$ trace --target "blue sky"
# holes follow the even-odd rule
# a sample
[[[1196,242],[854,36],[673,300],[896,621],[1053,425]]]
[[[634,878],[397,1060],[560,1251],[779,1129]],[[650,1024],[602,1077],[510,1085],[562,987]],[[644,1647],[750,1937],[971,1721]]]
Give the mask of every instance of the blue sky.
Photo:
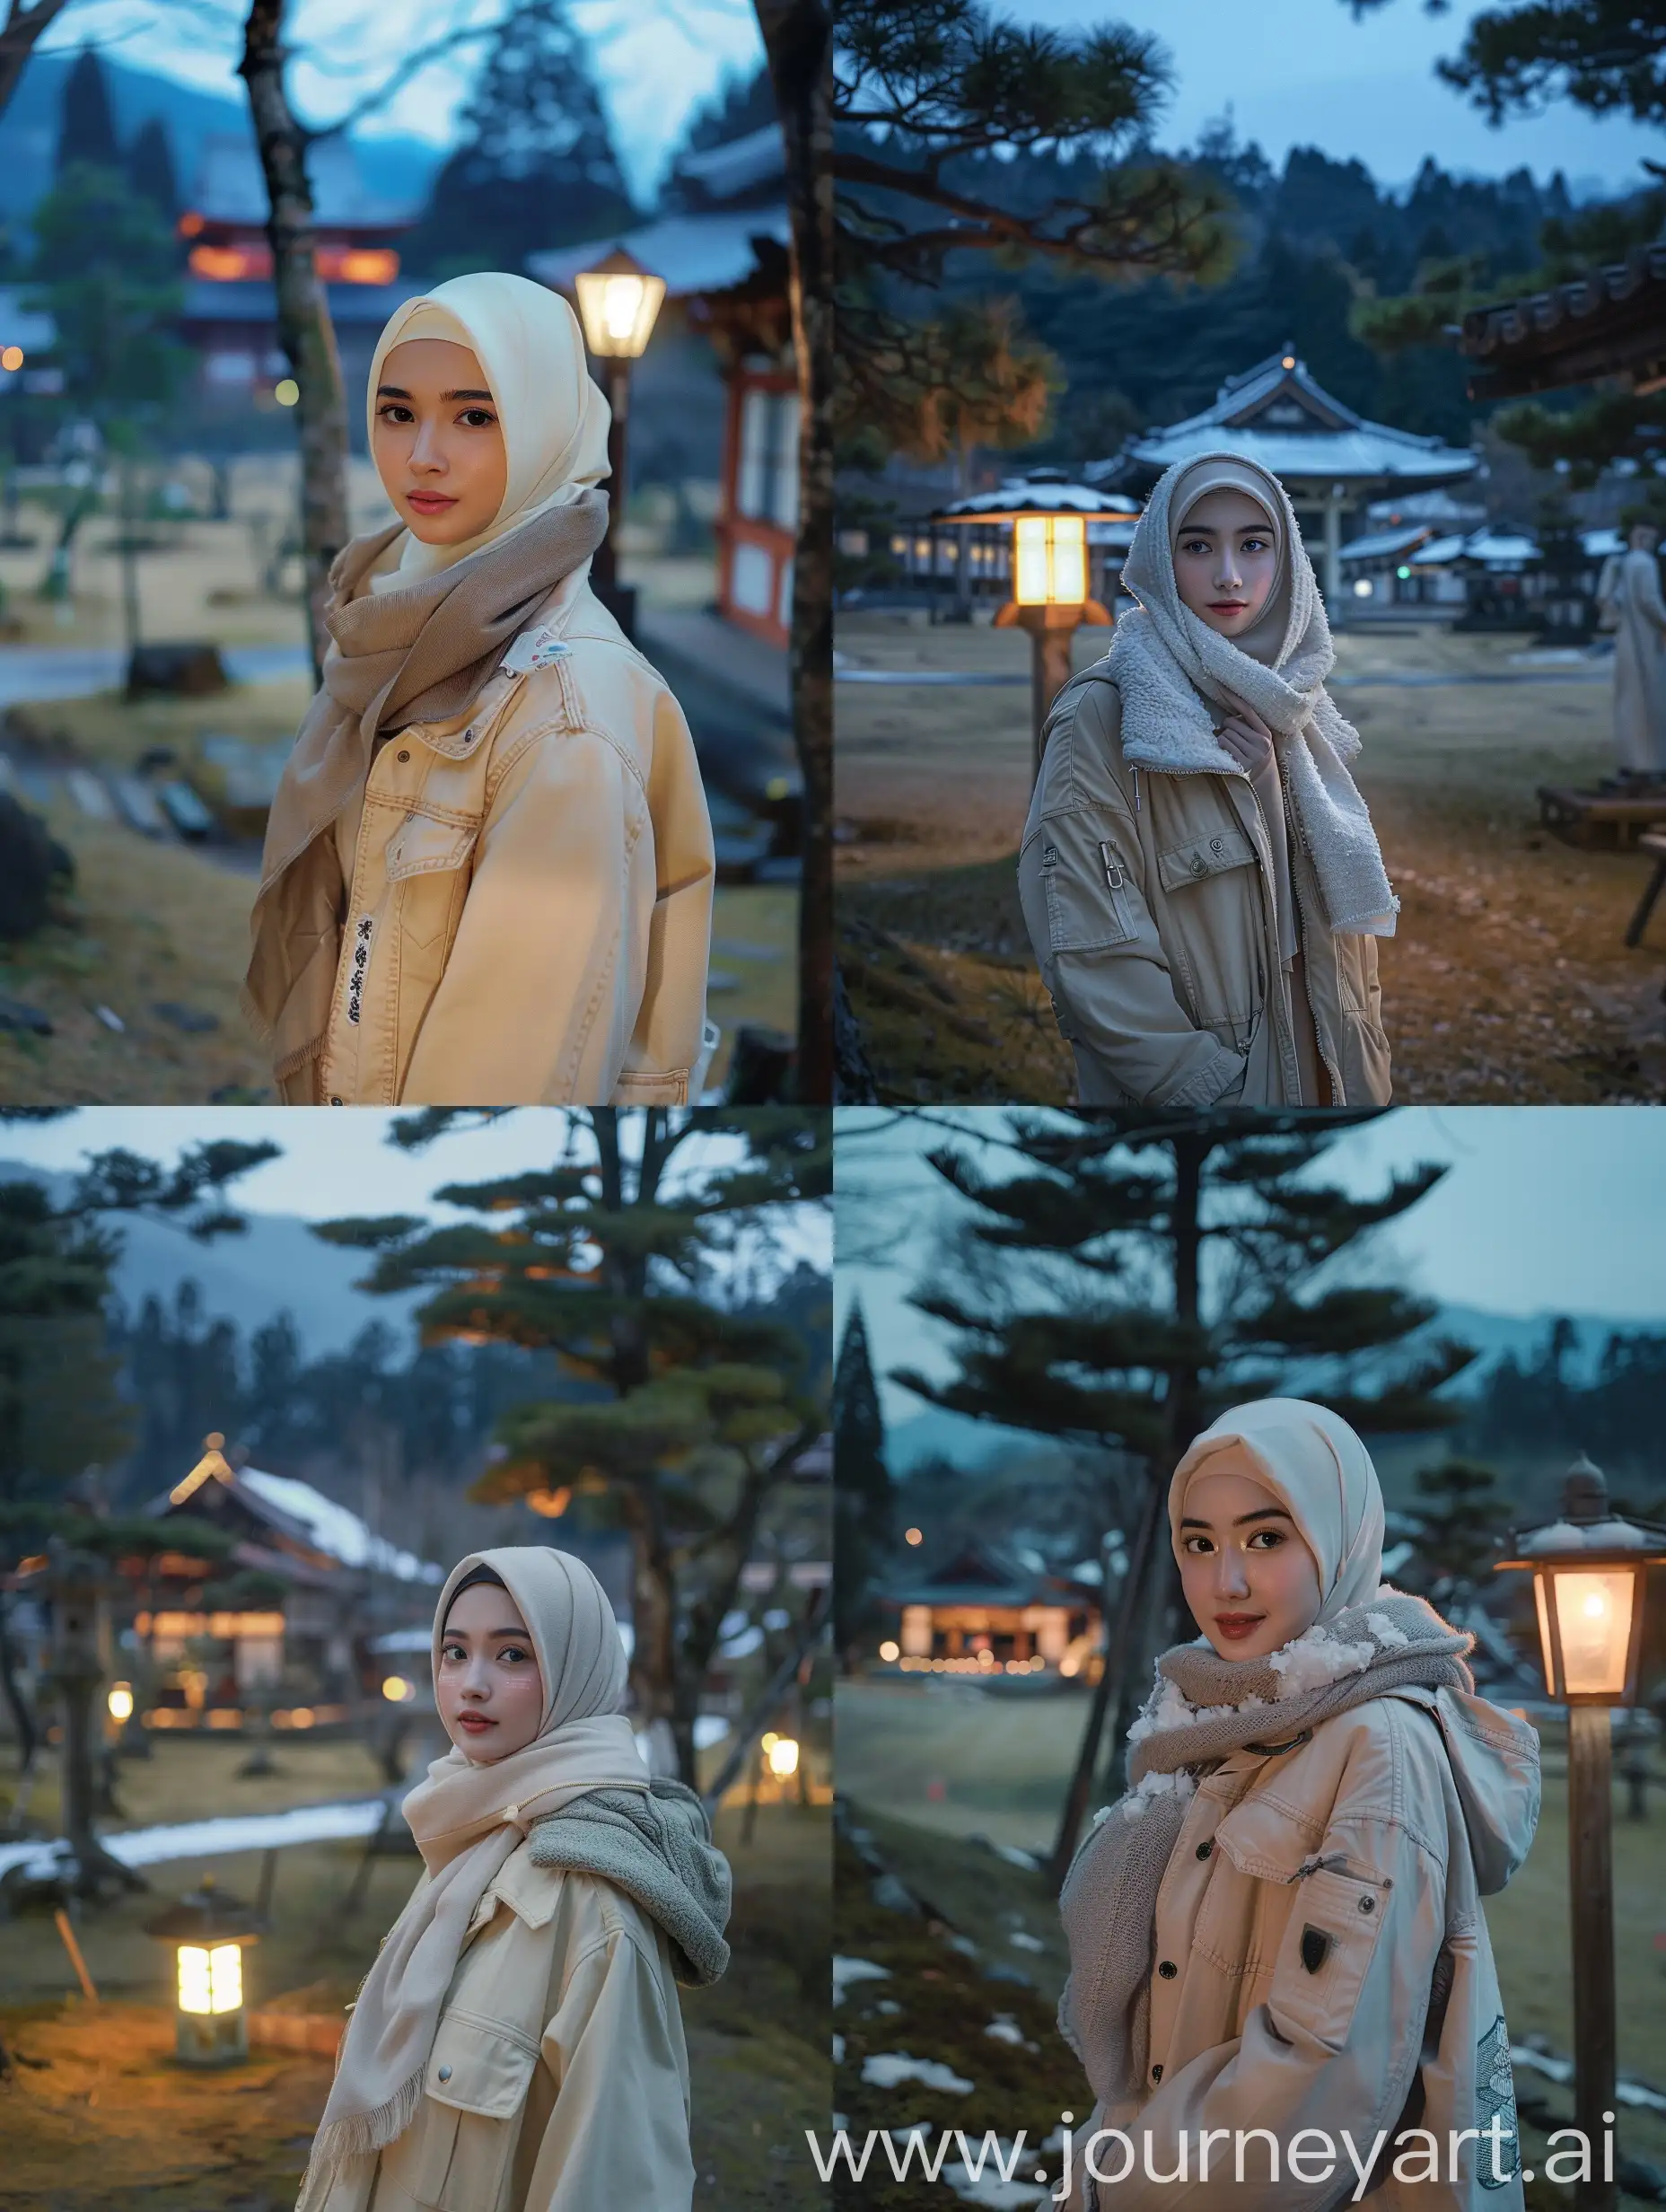
[[[1355,1191],[1380,1189],[1390,1172],[1427,1160],[1450,1163],[1443,1181],[1385,1234],[1378,1248],[1393,1278],[1430,1297],[1520,1319],[1564,1312],[1632,1324],[1666,1324],[1666,1244],[1642,1227],[1666,1216],[1666,1115],[1656,1108],[1471,1108],[1399,1110],[1340,1137],[1325,1157],[1325,1171]],[[934,1229],[958,1204],[922,1154],[951,1140],[951,1128],[999,1127],[1000,1109],[911,1116],[872,1137],[852,1138],[850,1130],[889,1123],[890,1116],[851,1112],[841,1126],[837,1327],[859,1293],[880,1366],[948,1374],[937,1328],[907,1304],[908,1292],[934,1260]],[[920,1409],[914,1396],[885,1385],[887,1418],[903,1419]],[[899,1228],[906,1233],[874,1262],[854,1255]],[[872,1194],[866,1205],[854,1201],[858,1186]]]
[[[1356,21],[1344,0],[1017,0],[1004,12],[1027,21],[1063,27],[1117,20],[1160,35],[1176,66],[1178,83],[1159,141],[1167,145],[1190,143],[1204,122],[1232,105],[1240,137],[1258,139],[1276,165],[1292,144],[1316,144],[1335,157],[1358,156],[1381,181],[1405,185],[1428,154],[1450,169],[1493,176],[1524,164],[1542,178],[1561,166],[1571,180],[1609,189],[1640,184],[1639,159],[1666,154],[1663,136],[1623,119],[1587,118],[1561,101],[1541,117],[1491,128],[1464,98],[1433,76],[1434,59],[1457,52],[1467,21],[1497,0],[1453,0],[1445,13],[1431,16],[1419,0],[1391,0]]]
[[[572,18],[589,39],[622,160],[638,198],[648,198],[691,112],[718,91],[727,75],[749,78],[764,57],[750,0],[573,0]],[[291,76],[292,95],[309,122],[332,119],[390,75],[407,53],[432,43],[450,30],[495,22],[504,14],[503,0],[400,0],[391,6],[367,0],[294,0],[289,11],[299,56]],[[44,50],[75,51],[89,39],[130,63],[243,101],[243,86],[233,72],[241,50],[242,7],[234,0],[73,0],[47,38]],[[476,42],[425,68],[367,128],[403,132],[443,145],[483,48]]]

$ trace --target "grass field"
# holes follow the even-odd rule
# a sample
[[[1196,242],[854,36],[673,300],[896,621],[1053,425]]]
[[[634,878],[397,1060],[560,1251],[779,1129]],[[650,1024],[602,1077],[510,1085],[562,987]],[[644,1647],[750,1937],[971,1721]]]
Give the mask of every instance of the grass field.
[[[916,2123],[1044,2138],[1065,2109],[1083,2120],[1092,2100],[1052,2017],[1068,1965],[1054,1900],[1043,1877],[1003,1857],[996,1846],[1048,1851],[1087,1707],[1083,1695],[1005,1698],[939,1678],[935,1685],[841,1681],[835,1704],[840,1796],[871,1859],[893,1873],[925,1909],[912,1916],[875,1899],[873,1869],[844,1842],[836,1859],[835,1951],[887,1967],[887,1978],[855,1983],[835,2017],[845,2040],[837,2105],[855,2130]],[[1485,1905],[1513,2042],[1541,2035],[1557,2054],[1572,2049],[1572,2015],[1565,1757],[1554,1742],[1546,1746],[1545,1804],[1533,1851],[1513,1883]],[[1619,2064],[1622,2073],[1666,2089],[1666,1898],[1658,1877],[1666,1799],[1657,1788],[1652,1821],[1628,1822],[1617,1790],[1614,1834]],[[860,2079],[866,2057],[893,2051],[946,2063],[975,2094],[928,2089],[913,2081],[887,2091]],[[1546,2129],[1571,2123],[1571,2094],[1532,2071],[1517,2070],[1525,2144],[1542,2153]],[[1620,2150],[1666,2172],[1666,2116],[1621,2107]],[[860,2200],[886,2211],[942,2204],[942,2191],[883,2179]],[[1567,2193],[1536,2181],[1528,2201],[1539,2212],[1572,2201]],[[988,2029],[1004,2015],[1021,2032],[1020,2042]],[[1525,2117],[1530,2102],[1545,2116],[1537,2127]]]
[[[1556,681],[1512,659],[1524,641],[1423,629],[1409,635],[1344,634],[1337,640],[1338,674],[1359,680],[1337,697],[1365,742],[1357,768],[1402,905],[1398,936],[1380,948],[1397,1100],[1402,1102],[1596,1102],[1666,1099],[1666,1034],[1659,999],[1666,925],[1635,952],[1621,942],[1649,869],[1636,855],[1574,850],[1539,829],[1535,787],[1543,783],[1591,784],[1611,768],[1609,685],[1604,680]],[[1030,792],[1029,691],[1022,687],[914,687],[843,682],[837,688],[838,917],[841,956],[882,1096],[900,1103],[931,1099],[1068,1101],[1074,1074],[1033,963],[1018,903],[1013,865]],[[1023,675],[1029,641],[1018,631],[941,627],[872,612],[842,618],[838,643],[847,663],[878,670],[934,669]],[[1083,629],[1074,642],[1079,669],[1104,650],[1106,632]],[[1372,680],[1413,678],[1410,689]]]
[[[149,1870],[149,1892],[79,1913],[78,1938],[102,2001],[87,2006],[49,1917],[31,1912],[0,1935],[0,2035],[19,2064],[0,2094],[4,2212],[288,2212],[332,2071],[328,2058],[258,2050],[246,2066],[197,2074],[173,2066],[165,1950],[144,1934],[142,1923],[212,1870],[221,1889],[250,1900],[259,1877],[258,1856],[170,1862]],[[715,1830],[735,1874],[732,1968],[713,1988],[681,1992],[695,2108],[696,2205],[706,2212],[796,2212],[819,2201],[802,2130],[825,2127],[831,2094],[826,2023],[830,1908],[829,1818],[825,1805],[762,1804],[750,1843],[741,1841],[741,1807],[726,1800]],[[420,1869],[416,1856],[375,1859],[363,1909],[345,1922],[339,1910],[363,1847],[346,1843],[291,1848],[279,1856],[271,1931],[246,1959],[250,1994],[256,2004],[304,1990],[304,2010],[334,2011],[349,2001]],[[134,1821],[239,1812],[375,1791],[381,1778],[370,1755],[355,1743],[284,1744],[276,1778],[238,1778],[236,1743],[159,1743],[152,1760],[123,1764],[122,1802]],[[48,1779],[31,1809],[49,1824],[54,1801]]]

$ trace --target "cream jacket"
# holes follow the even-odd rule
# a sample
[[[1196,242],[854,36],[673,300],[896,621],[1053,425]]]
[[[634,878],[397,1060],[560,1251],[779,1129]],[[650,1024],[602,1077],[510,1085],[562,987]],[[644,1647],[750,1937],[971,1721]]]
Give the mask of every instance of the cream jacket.
[[[354,2160],[327,2197],[322,2212],[688,2212],[693,2195],[688,2068],[668,1939],[634,1900],[596,1876],[534,1865],[522,1843],[481,1897],[437,2028],[418,2110],[409,2128],[373,2160]]]
[[[1259,804],[1247,775],[1134,770],[1122,757],[1119,692],[1100,670],[1076,675],[1056,698],[1021,850],[1018,881],[1027,928],[1064,1037],[1074,1048],[1081,1103],[1203,1108],[1218,1103],[1262,1106],[1302,1103],[1301,1061],[1289,973],[1280,964],[1273,856]],[[1387,1102],[1391,1093],[1374,937],[1331,933],[1311,865],[1293,829],[1288,837],[1291,874],[1301,920],[1302,980],[1334,1106]]]
[[[285,1086],[286,1102],[344,1104],[683,1103],[697,1096],[710,1047],[705,1015],[715,853],[703,786],[688,725],[672,693],[588,588],[586,568],[564,579],[533,620],[555,640],[543,666],[493,677],[467,717],[413,725],[380,742],[360,809],[346,809],[335,824],[344,880],[352,887],[323,1052]]]
[[[1345,2128],[1378,2182],[1360,2199],[1373,2212],[1520,2212],[1523,2200],[1507,2028],[1480,1898],[1502,1888],[1527,1856],[1540,1804],[1538,1739],[1530,1727],[1477,1696],[1403,1688],[1327,1721],[1281,1754],[1238,1751],[1197,1788],[1159,1892],[1150,1997],[1150,2094],[1143,2104],[1094,2115],[1092,2126],[1152,2132],[1152,2170],[1175,2172],[1181,2129],[1191,2138],[1187,2182],[1146,2180],[1143,2152],[1127,2181],[1098,2190],[1100,2204],[1120,2212],[1325,2212],[1351,2201],[1361,2182],[1340,2137]],[[1264,2137],[1246,2142],[1243,2184],[1236,2183],[1231,2135],[1213,2146],[1210,2179],[1199,2181],[1199,2130],[1269,2129],[1281,2147],[1276,2182]],[[1461,2142],[1458,2179],[1451,2180],[1450,2131],[1487,2129],[1497,2112],[1505,2152],[1497,2180],[1491,2140]],[[1315,2140],[1296,2147],[1305,2180],[1288,2161],[1299,2130],[1327,2130],[1336,2168],[1324,2179]],[[1439,2179],[1427,2178],[1424,2149],[1397,2133],[1429,2129],[1439,2146]],[[1125,2155],[1113,2142],[1094,2155],[1112,2177]],[[1071,2207],[1081,2212],[1085,2179],[1077,2163]]]

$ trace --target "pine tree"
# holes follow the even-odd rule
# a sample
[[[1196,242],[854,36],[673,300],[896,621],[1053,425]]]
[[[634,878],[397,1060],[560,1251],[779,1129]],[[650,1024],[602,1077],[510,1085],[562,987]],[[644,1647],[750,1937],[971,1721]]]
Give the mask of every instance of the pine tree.
[[[153,116],[143,124],[128,148],[126,165],[127,177],[133,190],[150,201],[171,229],[180,215],[180,198],[171,141],[165,120],[160,116]]]
[[[946,1146],[930,1155],[932,1168],[970,1205],[965,1286],[922,1288],[913,1303],[956,1332],[957,1375],[942,1384],[908,1370],[894,1378],[925,1399],[977,1418],[1143,1457],[1150,1471],[1136,1523],[1122,1530],[1128,1555],[1127,1627],[1098,1689],[1056,1848],[1054,1867],[1061,1880],[1087,1804],[1103,1719],[1114,1703],[1113,1766],[1153,1652],[1174,1642],[1183,1614],[1177,1571],[1167,1556],[1164,1502],[1171,1471],[1192,1438],[1231,1403],[1288,1392],[1319,1400],[1368,1434],[1450,1427],[1462,1412],[1434,1394],[1475,1356],[1454,1340],[1409,1344],[1437,1308],[1390,1285],[1346,1282],[1312,1289],[1312,1277],[1367,1235],[1417,1205],[1446,1172],[1430,1164],[1394,1177],[1381,1194],[1363,1199],[1311,1172],[1345,1128],[1375,1117],[1367,1112],[1303,1116],[1224,1110],[1183,1118],[1149,1109],[1106,1116],[1081,1111],[1016,1121],[1004,1147],[1009,1164],[986,1174],[964,1151]]]
[[[55,165],[55,175],[61,180],[72,166],[80,163],[119,174],[122,165],[103,67],[96,50],[85,47],[75,62],[65,83]]]
[[[518,0],[496,34],[460,122],[460,143],[439,171],[424,223],[408,247],[412,264],[440,276],[484,266],[520,270],[530,252],[628,227],[636,217],[583,38],[569,18],[565,0]]]
[[[1417,1472],[1415,1484],[1423,1504],[1416,1512],[1417,1557],[1425,1579],[1424,1593],[1442,1612],[1464,1610],[1472,1600],[1496,1552],[1496,1540],[1507,1514],[1493,1470],[1472,1461],[1453,1456]]]
[[[583,1395],[513,1405],[497,1423],[497,1451],[472,1494],[488,1504],[529,1497],[559,1541],[561,1521],[625,1528],[634,1549],[632,1682],[644,1721],[668,1728],[683,1778],[694,1780],[693,1728],[703,1685],[752,1548],[800,1451],[821,1431],[824,1403],[805,1388],[802,1339],[783,1320],[726,1307],[715,1295],[715,1269],[731,1239],[751,1229],[767,1233],[784,1209],[825,1200],[831,1185],[829,1117],[807,1109],[760,1110],[728,1117],[665,1109],[568,1110],[564,1152],[548,1170],[438,1191],[436,1198],[480,1218],[443,1229],[410,1216],[322,1224],[323,1238],[379,1254],[366,1286],[373,1291],[429,1290],[418,1316],[425,1341],[495,1342],[553,1353]],[[446,1109],[408,1122],[408,1141],[423,1141],[450,1125]],[[727,1137],[732,1160],[685,1148]]]
[[[840,1346],[833,1385],[832,1415],[835,1473],[835,1568],[834,1632],[836,1650],[846,1654],[868,1622],[869,1587],[875,1567],[890,1551],[892,1542],[893,1487],[884,1454],[884,1425],[861,1307],[853,1304]]]
[[[1666,21],[1658,8],[1630,0],[1515,0],[1515,4],[1485,9],[1469,19],[1459,52],[1436,63],[1436,72],[1449,85],[1466,93],[1494,126],[1512,116],[1538,113],[1554,97],[1562,97],[1590,115],[1627,114],[1644,125],[1666,123]],[[1388,0],[1346,0],[1356,17]]]

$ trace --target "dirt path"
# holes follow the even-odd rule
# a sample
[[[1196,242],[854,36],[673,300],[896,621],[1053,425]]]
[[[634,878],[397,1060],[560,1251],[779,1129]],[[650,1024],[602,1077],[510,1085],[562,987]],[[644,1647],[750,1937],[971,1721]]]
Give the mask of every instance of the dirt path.
[[[1365,740],[1359,771],[1403,905],[1398,936],[1381,948],[1386,1023],[1394,1046],[1396,1099],[1403,1103],[1666,1102],[1666,922],[1635,952],[1621,941],[1649,869],[1635,854],[1574,850],[1539,829],[1534,791],[1543,782],[1591,783],[1609,769],[1609,686],[1601,671],[1521,659],[1521,641],[1425,631],[1340,638],[1337,697]],[[882,1093],[894,1100],[1068,1100],[1072,1071],[1029,953],[1012,866],[1028,795],[1028,694],[1021,686],[893,686],[846,680],[837,689],[840,950]],[[846,663],[874,670],[948,669],[1016,677],[1026,670],[1027,641],[1010,632],[911,627],[893,617],[847,619],[839,640]],[[1078,635],[1077,666],[1097,656],[1104,632]]]

